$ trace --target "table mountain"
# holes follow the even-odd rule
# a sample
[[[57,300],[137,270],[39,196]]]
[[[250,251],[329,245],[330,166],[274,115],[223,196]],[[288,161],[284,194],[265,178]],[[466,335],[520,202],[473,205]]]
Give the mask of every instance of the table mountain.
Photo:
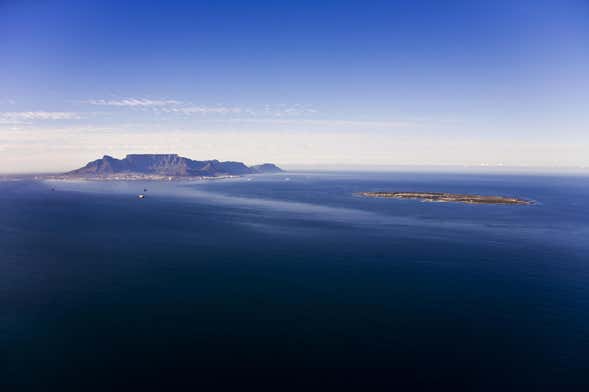
[[[130,154],[121,160],[107,155],[100,159],[90,162],[84,167],[65,173],[69,176],[86,177],[106,177],[119,174],[155,175],[181,177],[199,176],[210,177],[228,175],[237,175],[261,173],[273,173],[283,171],[272,163],[267,163],[250,167],[241,162],[212,160],[198,161],[183,157],[176,154]]]

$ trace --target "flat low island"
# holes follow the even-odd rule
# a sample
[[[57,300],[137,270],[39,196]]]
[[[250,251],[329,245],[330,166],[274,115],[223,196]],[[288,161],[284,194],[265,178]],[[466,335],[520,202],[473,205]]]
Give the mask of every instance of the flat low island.
[[[367,197],[404,199],[415,199],[430,202],[455,202],[471,204],[499,204],[522,205],[529,205],[534,203],[531,201],[512,197],[494,196],[487,196],[479,195],[432,192],[361,192],[360,195]]]

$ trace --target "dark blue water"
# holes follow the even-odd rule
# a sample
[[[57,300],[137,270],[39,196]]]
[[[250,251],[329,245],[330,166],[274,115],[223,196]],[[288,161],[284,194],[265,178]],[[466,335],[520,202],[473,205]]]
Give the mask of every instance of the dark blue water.
[[[291,374],[277,383],[286,386],[321,376],[323,384],[372,385],[412,383],[439,388],[451,385],[471,389],[571,390],[589,387],[589,177],[436,175],[416,174],[308,174],[304,173],[195,183],[121,182],[0,182],[0,384],[59,391],[66,386],[130,387],[134,391],[144,386],[226,377]],[[468,205],[357,197],[355,191],[437,191],[515,196],[537,200],[533,206]],[[144,200],[135,198],[146,186],[149,190]]]

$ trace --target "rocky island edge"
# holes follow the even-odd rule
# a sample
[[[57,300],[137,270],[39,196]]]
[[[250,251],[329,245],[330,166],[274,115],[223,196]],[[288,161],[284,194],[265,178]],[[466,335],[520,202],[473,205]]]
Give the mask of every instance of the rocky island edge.
[[[521,205],[530,205],[535,203],[532,201],[513,197],[495,196],[489,196],[470,194],[460,194],[437,192],[361,192],[360,195],[366,197],[405,199],[415,199],[427,202],[454,202],[470,204],[498,204]]]

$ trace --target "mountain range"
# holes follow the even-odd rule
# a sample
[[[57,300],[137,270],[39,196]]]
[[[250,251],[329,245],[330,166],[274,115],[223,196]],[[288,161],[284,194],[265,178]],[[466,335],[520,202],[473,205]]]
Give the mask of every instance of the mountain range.
[[[283,172],[279,167],[271,163],[265,163],[260,165],[248,166],[241,162],[210,160],[199,161],[180,156],[176,154],[128,154],[125,158],[119,159],[106,155],[100,159],[90,162],[84,167],[65,173],[66,176],[81,177],[106,177],[118,175],[151,175],[177,177],[212,177],[230,175],[238,175],[264,173],[272,173]]]

